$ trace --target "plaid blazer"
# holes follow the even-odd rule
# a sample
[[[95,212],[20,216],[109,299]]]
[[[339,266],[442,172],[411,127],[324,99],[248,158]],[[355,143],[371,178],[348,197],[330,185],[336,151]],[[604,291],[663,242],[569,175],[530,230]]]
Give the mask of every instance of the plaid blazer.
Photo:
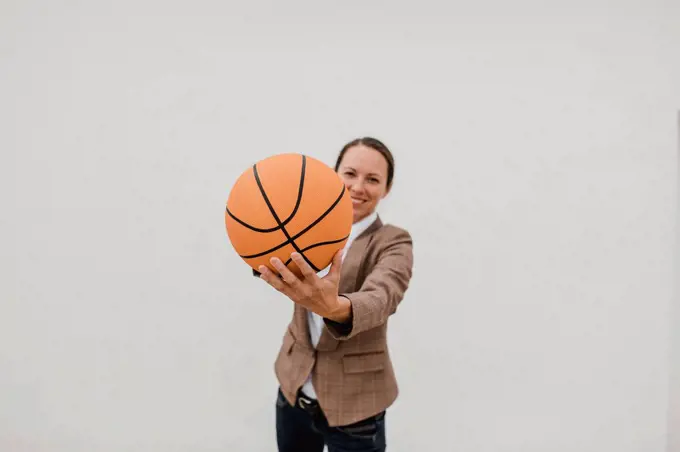
[[[342,266],[339,293],[349,299],[352,305],[352,319],[346,324],[339,324],[326,319],[324,329],[316,349],[311,345],[306,309],[295,304],[293,317],[286,330],[274,365],[274,369],[283,394],[291,405],[295,404],[298,391],[312,371],[312,380],[319,403],[331,426],[347,425],[380,413],[394,402],[399,393],[386,339],[388,317],[395,312],[407,289],[411,278],[413,261],[411,236],[407,231],[391,225],[383,225],[379,217],[360,235],[356,238],[346,253]]]

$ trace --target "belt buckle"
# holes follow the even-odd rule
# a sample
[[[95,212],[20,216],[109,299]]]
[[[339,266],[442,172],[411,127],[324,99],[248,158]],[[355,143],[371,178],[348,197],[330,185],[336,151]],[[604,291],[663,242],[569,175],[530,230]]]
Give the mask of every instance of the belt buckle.
[[[302,394],[298,396],[298,406],[304,410],[311,413],[315,413],[317,411],[314,406],[314,401]]]
[[[305,409],[311,407],[312,403],[310,399],[308,399],[304,396],[300,395],[298,398],[298,404],[301,408]]]

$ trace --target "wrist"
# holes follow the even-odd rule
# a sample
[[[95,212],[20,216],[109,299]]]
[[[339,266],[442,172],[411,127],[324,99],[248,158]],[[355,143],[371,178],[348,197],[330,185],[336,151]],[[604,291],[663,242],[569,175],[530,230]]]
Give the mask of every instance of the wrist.
[[[351,317],[352,313],[352,308],[351,301],[347,297],[341,296],[337,296],[335,305],[331,311],[325,317],[328,319],[338,323],[344,323],[348,321]]]

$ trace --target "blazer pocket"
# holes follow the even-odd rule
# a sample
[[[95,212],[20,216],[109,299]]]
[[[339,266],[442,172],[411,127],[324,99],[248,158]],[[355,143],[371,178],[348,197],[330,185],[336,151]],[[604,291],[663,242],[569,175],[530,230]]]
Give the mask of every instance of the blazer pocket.
[[[370,372],[375,372],[384,370],[385,366],[385,351],[376,352],[348,355],[343,356],[343,367],[344,373],[352,374]]]

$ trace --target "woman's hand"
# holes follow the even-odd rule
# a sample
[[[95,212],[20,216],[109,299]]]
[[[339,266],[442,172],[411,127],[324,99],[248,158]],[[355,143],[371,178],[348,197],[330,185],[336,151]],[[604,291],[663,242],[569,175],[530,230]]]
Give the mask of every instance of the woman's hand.
[[[265,266],[259,266],[260,277],[277,290],[287,296],[294,302],[323,317],[341,323],[349,319],[351,312],[351,302],[346,298],[338,296],[338,288],[340,276],[340,269],[342,262],[342,249],[334,255],[328,274],[320,278],[299,253],[292,253],[291,258],[302,272],[302,278],[299,278],[285,266],[281,260],[275,257],[270,260],[271,263],[281,276],[276,275]]]

